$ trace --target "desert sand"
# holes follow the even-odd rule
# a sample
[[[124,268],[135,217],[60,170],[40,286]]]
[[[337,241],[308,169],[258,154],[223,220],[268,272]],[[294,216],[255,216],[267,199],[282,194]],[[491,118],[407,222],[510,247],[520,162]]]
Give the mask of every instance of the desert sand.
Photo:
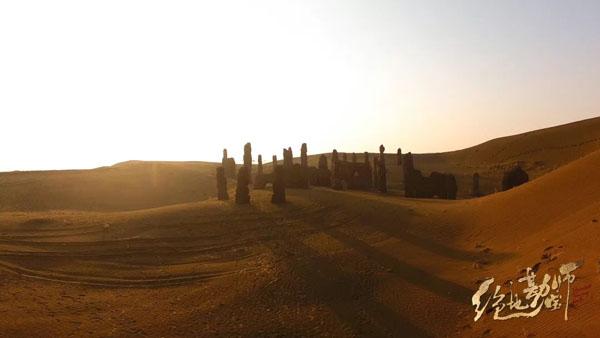
[[[473,171],[482,172],[488,183],[486,192],[492,192],[502,169],[519,160],[535,179],[514,189],[470,200],[407,199],[401,195],[401,177],[391,154],[388,163],[393,188],[389,194],[316,188],[287,190],[288,204],[271,205],[269,190],[254,190],[250,207],[215,200],[214,163],[129,162],[111,167],[82,171],[0,173],[0,335],[8,337],[35,336],[278,336],[390,336],[595,337],[600,329],[600,174],[600,118],[571,124],[495,140],[471,148],[449,153],[416,155],[415,164],[425,170],[445,170],[469,177]],[[569,321],[563,321],[563,311],[542,311],[537,317],[495,321],[488,313],[475,323],[471,297],[486,276],[501,282],[517,279],[522,269],[537,265],[540,273],[555,271],[561,263],[581,261],[573,286],[592,290],[569,305]],[[233,197],[234,183],[228,182]],[[458,186],[464,192],[466,181]]]

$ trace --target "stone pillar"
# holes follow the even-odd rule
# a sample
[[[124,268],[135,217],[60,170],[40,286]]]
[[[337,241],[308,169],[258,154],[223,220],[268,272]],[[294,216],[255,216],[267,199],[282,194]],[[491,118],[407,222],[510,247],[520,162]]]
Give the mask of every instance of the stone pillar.
[[[328,168],[327,158],[323,153],[319,158],[318,168],[327,170]]]
[[[414,170],[414,162],[413,157],[411,151],[404,156],[404,160],[403,167],[407,169],[405,170],[412,171]]]
[[[378,190],[383,193],[387,193],[387,180],[386,176],[387,176],[384,151],[385,151],[385,147],[381,144],[379,148],[380,153],[379,157],[378,180]]]
[[[416,197],[414,192],[416,182],[414,182],[414,178],[412,174],[414,171],[414,166],[412,154],[413,153],[409,152],[404,156],[402,165],[403,169],[404,187],[406,197]]]
[[[368,169],[369,173],[368,175],[367,188],[372,188],[373,184],[373,177],[372,173],[371,164],[369,160],[369,154],[368,152],[364,152],[364,161],[365,165]]]
[[[332,153],[332,167],[331,184],[333,189],[339,190],[343,188],[342,183],[340,177],[340,167],[339,162],[338,153],[336,149],[334,149]]]
[[[318,186],[331,186],[331,173],[328,168],[328,163],[326,155],[322,154],[319,158],[318,168],[317,173],[317,179],[316,181]]]
[[[231,178],[235,178],[236,176],[236,167],[235,160],[232,158],[228,158],[228,154],[227,149],[223,149],[223,154],[222,163],[223,169],[224,167],[225,176]]]
[[[292,167],[293,165],[293,156],[291,147],[287,148],[289,149],[283,149],[283,155],[284,157],[283,162],[283,166],[286,168]]]
[[[402,165],[402,152],[401,148],[398,148],[397,151],[397,165],[400,166]]]
[[[249,185],[250,181],[249,173],[247,167],[244,165],[239,169],[237,177],[236,194],[236,198],[235,200],[237,204],[250,204],[250,197],[248,185]]]
[[[262,156],[260,153],[258,156],[258,164],[257,173],[258,175],[262,175],[263,173],[263,169]]]
[[[301,166],[302,168],[306,168],[308,167],[307,148],[307,144],[305,143],[303,143],[301,147]]]
[[[373,160],[373,184],[375,188],[378,188],[379,186],[379,157],[378,155],[374,155]]]
[[[243,163],[246,168],[247,166],[248,173],[251,177],[252,169],[252,161],[251,146],[251,142],[250,144],[249,142],[245,144],[244,149]]]
[[[224,167],[217,167],[216,170],[217,192],[217,196],[218,200],[228,200],[229,196],[227,190],[227,184]]]
[[[258,159],[257,174],[254,183],[254,188],[259,189],[264,189],[266,184],[264,174],[263,175],[263,170],[262,155],[258,154]]]
[[[277,204],[284,203],[286,202],[285,185],[284,172],[282,166],[275,166],[273,176],[273,192],[271,202]]]

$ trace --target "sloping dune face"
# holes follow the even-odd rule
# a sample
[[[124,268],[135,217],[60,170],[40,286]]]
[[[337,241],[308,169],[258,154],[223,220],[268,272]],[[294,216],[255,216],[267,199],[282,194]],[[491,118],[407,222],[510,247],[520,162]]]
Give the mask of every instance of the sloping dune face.
[[[471,297],[483,279],[493,277],[501,283],[519,278],[522,269],[537,265],[539,274],[555,271],[562,264],[573,261],[584,262],[577,272],[573,288],[598,289],[599,232],[600,196],[600,153],[594,153],[534,181],[510,191],[474,200],[450,201],[409,199],[363,192],[335,191],[328,189],[288,190],[288,204],[279,207],[270,203],[270,191],[253,190],[250,207],[212,200],[130,212],[0,212],[0,271],[5,295],[0,305],[0,326],[9,336],[36,335],[66,336],[79,333],[94,336],[147,335],[151,336],[246,335],[425,336],[564,336],[572,332],[579,336],[593,336],[598,329],[598,298],[594,292],[571,301],[568,321],[563,321],[563,311],[544,311],[536,317],[497,321],[488,313],[475,323]]]
[[[214,164],[133,162],[87,171],[0,174],[2,209],[0,213],[0,283],[3,291],[0,306],[0,336],[224,336],[384,336],[407,337],[434,336],[522,336],[527,337],[598,336],[600,299],[600,151],[593,152],[594,140],[567,150],[544,150],[547,163],[569,163],[512,190],[476,199],[452,201],[400,198],[396,192],[387,195],[320,188],[287,191],[288,204],[271,205],[269,190],[253,190],[251,205],[242,206],[209,198],[214,195]],[[564,321],[564,307],[556,311],[543,311],[535,317],[497,321],[487,312],[475,323],[471,296],[486,278],[493,277],[501,286],[510,280],[516,282],[528,267],[536,267],[539,282],[544,273],[554,273],[567,262],[579,262],[569,304],[569,321]],[[482,157],[472,163],[496,163],[497,159]],[[506,145],[505,153],[522,143],[516,141]],[[541,134],[539,144],[549,144]],[[232,183],[228,195],[235,196]]]
[[[517,164],[521,165],[529,174],[531,179],[539,177],[559,167],[600,149],[600,117],[577,122],[496,139],[462,150],[440,153],[414,154],[415,167],[427,174],[435,171],[452,173],[456,175],[459,187],[459,197],[470,197],[471,192],[472,176],[476,172],[480,174],[481,181],[480,185],[481,193],[490,194],[501,190],[501,179],[504,172]],[[386,161],[388,172],[388,182],[392,188],[403,189],[401,167],[396,165],[396,155],[386,154]],[[310,156],[309,163],[316,166],[318,162],[318,156]],[[363,155],[359,152],[357,156],[358,161],[363,161]],[[396,151],[388,147],[387,151],[391,153]],[[404,153],[412,150],[403,147]],[[374,154],[370,153],[371,159]]]
[[[216,193],[214,178],[216,164],[197,162],[150,162],[132,161],[113,166],[89,170],[74,170],[19,172],[0,173],[0,210],[5,211],[79,210],[100,211],[116,211],[142,209],[206,199]]]
[[[485,193],[490,193],[500,188],[500,183],[503,172],[518,163],[529,173],[530,178],[536,178],[564,165],[600,149],[600,117],[577,122],[506,137],[495,139],[467,149],[446,153],[417,155],[415,161],[423,163],[426,170],[439,170],[446,166],[460,175],[465,175],[467,186],[470,182],[470,175],[475,172],[479,172],[482,178],[482,188]]]
[[[538,282],[544,273],[556,273],[560,265],[570,262],[584,264],[575,271],[576,281],[572,286],[569,310],[569,321],[563,320],[565,300],[561,311],[542,313],[536,317],[514,320],[513,325],[487,320],[488,325],[474,326],[479,334],[490,328],[497,334],[513,336],[525,333],[540,336],[595,336],[600,326],[598,322],[600,299],[597,295],[600,288],[600,202],[600,152],[596,151],[534,181],[506,192],[475,200],[465,201],[463,206],[455,209],[456,217],[463,220],[466,229],[461,235],[464,245],[476,244],[481,247],[492,248],[497,251],[511,253],[511,259],[483,267],[479,278],[493,276],[499,281],[516,280],[523,276],[522,269],[536,266],[539,272]]]

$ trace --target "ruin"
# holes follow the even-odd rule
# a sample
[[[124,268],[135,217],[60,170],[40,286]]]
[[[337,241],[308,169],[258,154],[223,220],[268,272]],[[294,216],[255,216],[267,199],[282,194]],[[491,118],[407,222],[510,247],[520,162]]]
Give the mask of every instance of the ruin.
[[[293,160],[293,154],[291,146],[290,148],[289,146],[287,150],[284,149],[284,167],[291,167],[294,165]]]
[[[293,156],[292,152],[291,147],[287,149],[285,148],[283,148],[283,164],[284,168],[287,168],[293,166]]]
[[[331,172],[328,168],[327,157],[323,154],[319,156],[318,168],[309,167],[310,184],[316,186],[331,186]]]
[[[385,154],[384,156],[385,147],[381,144],[379,148],[380,156],[379,154],[378,170],[377,187],[379,191],[383,193],[387,193],[387,174],[385,162]]]
[[[401,148],[398,148],[397,151],[397,165],[400,166],[402,165],[402,152]]]
[[[422,198],[430,198],[437,197],[443,199],[456,199],[457,191],[457,183],[454,175],[436,172],[432,172],[429,177],[423,176],[420,170],[415,170],[412,155],[410,152],[404,155],[403,166],[405,197]]]
[[[265,176],[263,170],[262,155],[258,154],[258,160],[257,173],[255,178],[254,181],[253,187],[256,189],[264,189],[266,185],[266,181]]]
[[[306,143],[302,143],[301,148],[301,167],[303,168],[307,168],[308,166],[307,148],[307,144]]]
[[[323,154],[319,156],[318,168],[321,169],[328,169],[327,157]]]
[[[271,199],[271,202],[276,204],[285,203],[286,201],[285,187],[284,167],[276,165],[274,169],[273,176],[273,182],[272,186],[273,192]]]
[[[225,171],[223,167],[218,167],[217,166],[216,171],[217,196],[218,200],[228,200],[229,196],[227,190],[227,183],[225,173]]]
[[[225,176],[228,178],[235,178],[236,176],[236,164],[234,158],[228,158],[228,154],[227,149],[223,149],[222,166],[224,168]]]
[[[480,187],[480,176],[478,173],[474,173],[472,179],[472,190],[471,192],[473,197],[479,197],[481,196]]]
[[[371,165],[369,161],[369,154],[368,152],[364,152],[364,164],[370,168]],[[371,187],[373,186],[373,176],[371,173],[368,178],[368,186]]]
[[[309,175],[308,168],[304,168],[299,164],[294,164],[292,167],[284,168],[285,174],[285,179],[286,187],[292,188],[307,189],[309,185]]]
[[[504,173],[502,181],[502,191],[505,191],[528,182],[529,178],[528,174],[522,169],[520,165],[516,165],[514,168]]]
[[[246,166],[243,166],[239,169],[237,177],[236,194],[235,202],[238,204],[250,204],[250,197],[248,185],[250,184],[250,176],[248,170]]]
[[[331,183],[331,187],[336,190],[340,190],[344,187],[342,187],[342,182],[340,178],[340,164],[339,166],[340,161],[338,157],[338,153],[336,149],[334,149],[332,153],[332,170]]]
[[[252,162],[251,147],[251,143],[249,142],[245,144],[244,148],[243,163],[247,170],[249,178],[251,179],[252,171]]]
[[[337,151],[334,149],[332,156],[332,164],[333,170],[331,178],[332,188],[339,190],[346,189],[368,190],[371,188],[372,178],[371,180],[372,171],[368,162],[359,163],[354,161],[356,160],[354,155],[353,162],[349,162],[346,160],[339,160]],[[347,155],[343,157],[347,159]]]
[[[378,155],[374,155],[373,160],[373,171],[372,180],[374,188],[379,186],[379,157]]]
[[[308,158],[306,153],[307,149],[305,142],[301,148],[301,164],[293,164],[293,155],[291,147],[285,148],[283,150],[283,170],[284,180],[287,188],[300,188],[304,189],[308,188],[309,184],[309,177]]]

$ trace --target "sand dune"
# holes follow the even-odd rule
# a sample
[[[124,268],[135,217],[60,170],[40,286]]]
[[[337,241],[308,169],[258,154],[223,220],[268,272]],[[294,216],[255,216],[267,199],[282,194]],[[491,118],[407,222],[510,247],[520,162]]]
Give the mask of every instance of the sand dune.
[[[336,336],[518,336],[531,337],[594,336],[598,329],[600,251],[600,151],[592,151],[595,140],[575,147],[584,157],[556,150],[542,151],[546,163],[565,164],[516,189],[479,198],[453,201],[403,198],[396,189],[387,195],[355,191],[336,191],[329,189],[288,190],[288,205],[271,205],[269,190],[254,190],[250,207],[214,200],[213,163],[130,163],[88,171],[1,174],[3,210],[0,214],[0,281],[3,291],[0,306],[0,336],[208,336],[217,334],[227,336],[331,335]],[[495,322],[488,313],[475,323],[470,298],[484,278],[493,277],[499,281],[516,280],[524,268],[537,266],[539,273],[554,272],[561,263],[583,261],[573,285],[587,291],[571,301],[568,321],[563,321],[563,311],[545,311],[534,317]],[[479,146],[489,154],[507,144],[503,156],[489,156],[470,160],[484,167],[512,160],[527,149],[531,136],[542,140],[555,129]],[[442,155],[456,159],[473,149]],[[578,126],[581,134],[585,126],[598,120],[588,120]],[[27,192],[38,199],[27,200]],[[107,178],[112,185],[102,185]]]
[[[0,211],[25,211],[60,210],[117,211],[143,209],[202,200],[215,195],[214,170],[216,163],[200,162],[155,162],[131,161],[91,170],[71,170],[16,172],[0,173]],[[521,163],[533,179],[600,148],[600,117],[564,125],[497,139],[466,149],[452,152],[429,154],[415,154],[415,165],[426,173],[433,171],[450,172],[457,176],[460,198],[470,197],[472,173],[477,172],[481,173],[481,188],[484,193],[491,193],[499,189],[502,173],[516,163]],[[388,166],[388,181],[392,190],[401,191],[403,186],[401,169],[396,164],[395,155],[387,154],[386,158]],[[318,155],[308,157],[311,165],[317,165]],[[271,166],[265,165],[266,172],[270,172]],[[362,154],[358,154],[358,160],[363,161]]]
[[[216,194],[214,179],[215,164],[204,162],[154,162],[130,161],[107,167],[89,170],[70,170],[15,172],[0,173],[0,210],[38,211],[43,210],[82,210],[109,211],[142,209],[201,200],[205,199]]]
[[[415,167],[427,174],[433,171],[450,172],[457,176],[460,197],[470,197],[472,177],[473,173],[478,172],[481,177],[481,189],[483,193],[488,194],[501,190],[501,180],[503,172],[518,163],[529,173],[532,179],[539,177],[561,166],[595,151],[600,149],[600,117],[491,140],[469,148],[450,152],[422,154],[414,154]],[[395,154],[386,154],[389,176],[388,182],[393,188],[402,189],[402,177],[401,168],[395,165],[396,159]],[[316,166],[318,162],[318,154],[309,157],[309,163]],[[363,161],[363,155],[357,150],[358,161]],[[412,150],[403,147],[404,153]],[[388,153],[396,150],[387,148]]]
[[[571,308],[571,320],[564,322],[560,311],[543,313],[532,319],[515,320],[509,324],[486,317],[474,324],[470,298],[482,276],[493,276],[501,280],[515,278],[522,268],[541,262],[541,273],[569,260],[585,260],[584,266],[577,273],[577,283],[598,288],[598,261],[599,227],[592,219],[599,219],[600,152],[596,152],[517,189],[479,199],[457,201],[419,200],[361,192],[335,191],[327,189],[289,190],[289,204],[281,207],[269,204],[269,191],[254,191],[251,207],[212,200],[137,211],[109,213],[73,212],[1,213],[0,264],[5,292],[0,325],[9,336],[44,332],[61,337],[77,332],[98,336],[113,335],[246,335],[297,334],[301,335],[480,336],[486,332],[493,336],[514,335],[559,336],[571,332],[592,337],[598,328],[597,316],[598,300],[590,296]],[[549,246],[558,259],[552,261],[540,258]]]

